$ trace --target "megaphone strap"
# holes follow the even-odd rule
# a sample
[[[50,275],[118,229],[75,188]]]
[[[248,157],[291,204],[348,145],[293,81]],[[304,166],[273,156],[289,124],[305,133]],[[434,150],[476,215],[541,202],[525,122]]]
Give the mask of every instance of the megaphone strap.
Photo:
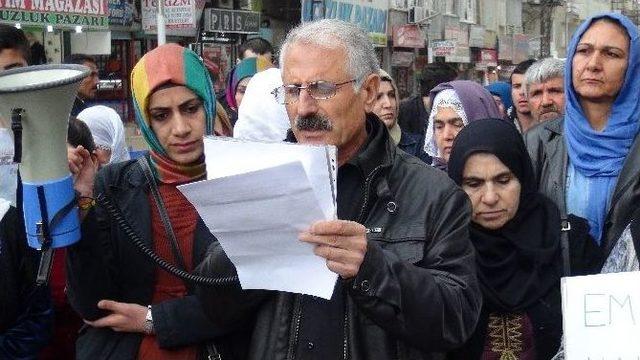
[[[22,143],[22,114],[24,113],[24,109],[20,108],[16,108],[12,110],[11,121],[11,127],[14,134],[14,163],[21,163]]]

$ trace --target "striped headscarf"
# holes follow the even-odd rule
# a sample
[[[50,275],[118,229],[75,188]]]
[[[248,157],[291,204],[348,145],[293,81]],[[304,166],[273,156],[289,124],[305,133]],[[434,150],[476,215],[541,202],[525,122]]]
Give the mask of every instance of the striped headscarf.
[[[239,106],[236,102],[235,95],[238,85],[243,79],[254,76],[257,73],[268,69],[274,67],[271,61],[267,58],[263,56],[259,56],[257,57],[247,58],[243,60],[234,67],[229,74],[227,82],[227,87],[225,91],[226,101],[231,108],[237,110]]]
[[[161,182],[175,184],[188,182],[204,177],[206,173],[204,156],[195,163],[186,165],[180,164],[170,159],[151,128],[147,109],[150,96],[163,85],[171,84],[185,86],[196,94],[203,102],[205,113],[205,135],[213,135],[213,129],[216,105],[210,77],[200,57],[192,51],[175,44],[165,44],[147,53],[138,61],[131,74],[131,88],[137,123],[146,141],[150,147],[151,164],[157,179]]]

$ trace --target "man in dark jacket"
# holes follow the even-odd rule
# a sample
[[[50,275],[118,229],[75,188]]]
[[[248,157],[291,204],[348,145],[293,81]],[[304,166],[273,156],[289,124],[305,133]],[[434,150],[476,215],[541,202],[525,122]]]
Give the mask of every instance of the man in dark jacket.
[[[3,165],[0,155],[0,184],[6,188],[0,188],[0,359],[29,359],[36,358],[38,353],[48,342],[52,334],[53,315],[49,290],[46,286],[36,286],[35,280],[39,259],[37,251],[28,247],[23,219],[21,195],[16,197],[18,179],[14,165]],[[26,66],[29,55],[29,44],[23,32],[12,26],[0,24],[0,71]],[[13,144],[9,136],[0,136],[0,154],[13,154]]]
[[[468,232],[470,209],[467,198],[445,175],[397,149],[378,117],[367,113],[375,101],[379,84],[379,65],[372,45],[365,32],[355,25],[332,19],[302,24],[288,34],[281,51],[283,85],[274,92],[277,100],[286,105],[292,128],[289,140],[310,144],[332,144],[338,147],[337,212],[339,220],[317,222],[300,234],[300,240],[314,245],[314,253],[325,259],[328,268],[340,276],[330,301],[309,296],[270,291],[242,291],[239,286],[222,288],[202,288],[200,295],[205,310],[217,326],[232,327],[253,316],[255,324],[249,346],[250,359],[438,359],[446,351],[464,343],[473,330],[478,317],[481,300],[473,263],[473,254]],[[220,247],[213,244],[199,269],[200,273],[215,277],[235,274],[234,268]]]
[[[35,359],[38,353],[48,342],[52,334],[53,314],[49,289],[45,286],[37,286],[35,282],[39,259],[38,252],[28,247],[21,213],[14,207],[10,206],[6,200],[0,198],[0,290],[0,359]]]
[[[438,85],[442,83],[453,81],[457,78],[457,71],[449,65],[444,63],[434,63],[426,65],[422,72],[420,83],[420,94],[415,95],[404,100],[400,105],[398,123],[402,130],[411,134],[417,134],[424,139],[425,133],[425,129],[428,120],[431,107],[430,98],[430,91]]]
[[[90,69],[90,74],[80,82],[77,95],[73,105],[71,116],[76,116],[83,110],[87,108],[86,102],[95,98],[97,94],[97,86],[100,80],[98,70],[95,59],[89,55],[81,54],[72,54],[65,59],[65,63],[70,64],[76,64],[85,66]]]

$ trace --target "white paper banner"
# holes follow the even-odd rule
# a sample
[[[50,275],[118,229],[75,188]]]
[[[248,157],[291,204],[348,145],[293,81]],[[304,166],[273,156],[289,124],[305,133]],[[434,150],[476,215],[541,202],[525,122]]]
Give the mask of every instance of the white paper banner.
[[[564,339],[565,343],[565,360],[640,360],[640,272],[627,272],[608,274],[562,278],[562,285]]]

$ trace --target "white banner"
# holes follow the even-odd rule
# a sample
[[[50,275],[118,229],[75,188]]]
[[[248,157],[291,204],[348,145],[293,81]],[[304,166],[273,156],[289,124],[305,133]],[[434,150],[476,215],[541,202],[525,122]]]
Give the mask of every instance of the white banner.
[[[195,28],[196,20],[195,12],[196,4],[196,0],[164,0],[164,13],[167,29],[191,29]],[[157,0],[142,0],[142,26],[145,31],[150,30],[155,31],[157,22],[156,20],[157,14]]]
[[[640,272],[620,273],[562,278],[563,323],[566,360],[636,360],[640,358],[640,304]]]

